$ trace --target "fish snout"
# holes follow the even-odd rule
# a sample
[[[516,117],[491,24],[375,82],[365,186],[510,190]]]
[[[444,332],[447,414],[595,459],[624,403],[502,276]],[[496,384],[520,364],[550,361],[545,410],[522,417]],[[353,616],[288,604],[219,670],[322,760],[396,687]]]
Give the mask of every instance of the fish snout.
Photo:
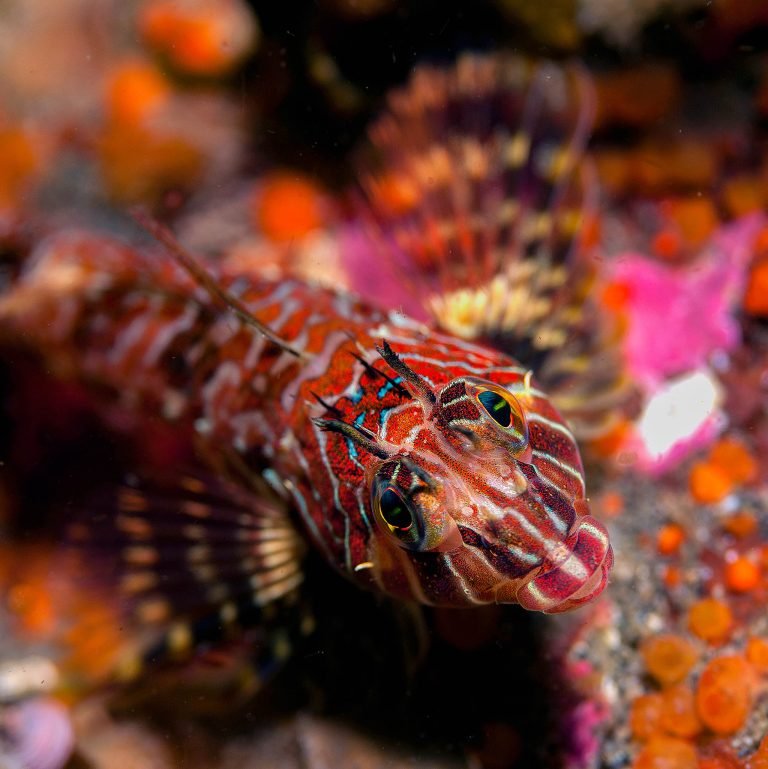
[[[526,609],[551,613],[563,612],[588,602],[597,596],[605,587],[609,572],[613,564],[613,554],[606,529],[599,521],[590,515],[583,515],[577,519],[575,529],[569,540],[570,544],[552,554],[529,581],[517,591],[516,600]]]

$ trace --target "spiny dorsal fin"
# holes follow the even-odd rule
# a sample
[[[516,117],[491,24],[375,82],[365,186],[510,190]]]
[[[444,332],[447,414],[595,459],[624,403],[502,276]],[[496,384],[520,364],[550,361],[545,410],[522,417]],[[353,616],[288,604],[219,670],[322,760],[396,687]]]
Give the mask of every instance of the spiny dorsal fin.
[[[415,277],[414,287],[422,293],[441,294],[457,289],[478,288],[529,259],[554,266],[568,259],[578,236],[578,219],[587,199],[581,174],[582,155],[591,124],[593,99],[589,80],[579,67],[561,67],[550,62],[534,63],[514,55],[497,54],[490,56],[463,56],[454,69],[420,67],[407,86],[391,95],[388,110],[371,128],[370,139],[379,161],[364,163],[358,175],[380,240],[406,281]]]
[[[190,275],[195,282],[203,288],[214,301],[231,311],[242,323],[255,329],[282,350],[300,359],[307,358],[307,353],[297,349],[252,315],[239,299],[216,282],[200,263],[182,246],[169,230],[148,214],[145,210],[138,208],[131,211],[135,221],[161,244],[181,267]]]

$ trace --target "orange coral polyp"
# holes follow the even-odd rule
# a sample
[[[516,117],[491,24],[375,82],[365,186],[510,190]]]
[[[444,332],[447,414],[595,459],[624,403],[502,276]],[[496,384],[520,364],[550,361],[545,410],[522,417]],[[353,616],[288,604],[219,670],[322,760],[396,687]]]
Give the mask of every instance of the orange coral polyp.
[[[611,311],[619,312],[625,309],[631,296],[631,288],[627,283],[620,281],[615,281],[606,284],[601,293],[601,302],[605,308]]]
[[[694,603],[689,610],[688,619],[689,629],[698,637],[711,643],[719,643],[726,639],[730,632],[733,623],[732,612],[726,603],[713,598],[705,598]]]
[[[697,736],[702,730],[702,724],[697,712],[694,692],[688,685],[678,684],[665,690],[662,695],[662,724],[664,731],[670,735],[689,739]]]
[[[696,750],[690,742],[678,738],[662,736],[657,736],[650,740],[636,758],[632,765],[633,769],[697,769],[697,757]]]
[[[216,19],[211,16],[180,20],[176,30],[175,43],[170,53],[175,62],[188,72],[202,74],[216,74],[227,69],[229,62],[229,58],[226,48],[216,27]]]
[[[745,444],[738,440],[731,438],[725,438],[718,441],[711,450],[709,459],[711,463],[722,469],[734,484],[741,484],[753,481],[757,476],[757,463]]]
[[[719,466],[710,461],[697,462],[692,469],[689,478],[689,483],[691,494],[696,501],[707,504],[721,501],[730,494],[733,489],[733,482],[726,472]]]
[[[735,217],[743,216],[761,210],[766,202],[766,196],[759,177],[755,175],[741,175],[733,178],[724,184],[722,195],[723,204],[728,212]]]
[[[666,201],[663,207],[666,214],[674,221],[687,245],[696,248],[701,247],[714,231],[718,224],[718,218],[714,203],[707,197],[682,197]]]
[[[674,229],[669,228],[663,230],[656,235],[653,239],[651,247],[654,253],[661,258],[669,260],[675,260],[681,255],[683,244],[680,234]]]
[[[748,640],[746,648],[746,658],[758,672],[764,675],[768,675],[768,639],[756,637],[753,637]]]
[[[657,549],[660,554],[665,555],[673,555],[678,553],[681,546],[685,540],[685,531],[679,524],[667,524],[660,529],[657,538]]]
[[[630,728],[635,739],[642,741],[646,740],[662,732],[663,701],[659,693],[651,693],[642,695],[633,700],[630,708],[629,719]]]
[[[613,518],[621,515],[625,508],[625,502],[624,497],[620,492],[613,490],[609,490],[600,495],[599,505],[601,513],[606,517]]]
[[[698,659],[698,652],[692,643],[681,636],[672,634],[663,634],[648,638],[641,645],[640,650],[647,670],[652,677],[664,687],[682,681]]]
[[[318,187],[310,180],[301,176],[278,172],[266,179],[255,201],[255,216],[257,224],[267,237],[274,241],[283,242],[301,238],[322,225],[322,196]]]
[[[674,588],[682,584],[683,576],[681,569],[677,565],[669,564],[663,572],[663,579],[665,584],[670,588]]]
[[[139,123],[151,116],[155,111],[167,103],[171,90],[169,83],[163,75],[149,63],[137,62],[130,62],[118,68],[112,75],[108,83],[106,100],[107,112],[110,118],[118,122],[132,124]]]
[[[173,0],[149,0],[139,12],[139,27],[144,40],[168,59],[173,66],[191,75],[207,77],[223,75],[230,71],[256,43],[258,32],[257,25],[247,5],[239,2],[213,2],[209,0],[181,5]]]
[[[724,575],[726,585],[730,591],[739,592],[747,592],[753,590],[759,585],[761,577],[759,567],[751,560],[745,556],[740,556],[731,562],[726,564]]]
[[[753,534],[757,531],[758,523],[756,516],[750,512],[742,511],[733,514],[723,522],[723,528],[734,537],[745,538]]]
[[[747,287],[744,299],[744,308],[748,314],[763,317],[768,316],[768,261],[763,261],[755,266],[749,275]]]
[[[734,655],[715,658],[709,663],[700,676],[696,693],[696,703],[699,716],[706,726],[713,732],[723,735],[733,734],[743,726],[750,712],[753,699],[754,675],[750,665],[742,658]]]

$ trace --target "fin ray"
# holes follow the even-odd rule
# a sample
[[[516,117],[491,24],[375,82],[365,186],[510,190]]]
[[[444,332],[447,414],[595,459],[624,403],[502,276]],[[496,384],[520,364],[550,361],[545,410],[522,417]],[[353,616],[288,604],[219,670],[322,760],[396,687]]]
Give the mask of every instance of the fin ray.
[[[92,634],[100,632],[102,622],[119,622],[125,629],[120,647],[115,650],[115,671],[140,670],[145,662],[163,659],[162,651],[192,654],[198,642],[212,643],[218,634],[230,634],[247,623],[256,623],[266,635],[279,631],[289,609],[279,608],[296,600],[303,578],[304,541],[290,521],[283,501],[257,496],[227,482],[202,476],[184,476],[173,479],[160,478],[136,479],[112,492],[99,494],[86,512],[70,525],[66,551],[75,583],[113,603],[112,621],[98,613],[76,620],[68,636],[74,658],[80,660]],[[267,649],[255,653],[269,656]],[[272,614],[282,619],[271,621]]]

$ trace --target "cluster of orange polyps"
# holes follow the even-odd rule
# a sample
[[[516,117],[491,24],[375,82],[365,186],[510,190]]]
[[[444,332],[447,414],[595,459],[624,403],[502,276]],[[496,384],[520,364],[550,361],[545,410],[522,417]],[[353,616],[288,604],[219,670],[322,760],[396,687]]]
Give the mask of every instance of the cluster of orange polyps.
[[[103,129],[95,144],[105,186],[115,199],[126,202],[152,202],[167,189],[190,186],[199,178],[204,160],[199,149],[182,136],[153,128],[153,121],[172,108],[173,86],[156,65],[147,59],[135,57],[118,64],[108,76],[104,107],[105,121]]]
[[[693,680],[691,673],[707,647],[719,644],[728,639],[733,623],[729,607],[716,599],[702,599],[690,608],[688,616],[688,634],[666,633],[647,638],[640,647],[647,672],[656,685],[654,691],[640,696],[631,704],[630,727],[634,738],[642,744],[633,765],[634,769],[694,769],[706,762],[709,769],[724,767],[758,769],[760,760],[768,760],[768,742],[764,741],[753,756],[740,761],[724,741],[744,727],[752,710],[758,691],[768,684],[768,639],[754,637],[749,639],[741,653],[728,652],[712,657]]]
[[[689,479],[690,492],[695,500],[702,503],[715,503],[722,500],[739,487],[752,482],[757,478],[757,463],[744,442],[731,438],[723,438],[714,445],[706,459],[696,463],[693,467]]]
[[[714,445],[705,459],[693,465],[689,478],[689,489],[695,501],[706,504],[719,502],[738,489],[755,481],[758,475],[758,464],[746,445],[740,441],[732,438],[723,438]],[[766,549],[758,543],[749,546],[749,539],[757,530],[757,521],[755,515],[749,511],[739,510],[723,521],[723,528],[737,544],[744,541],[744,546],[731,548],[725,552],[720,579],[727,590],[734,593],[749,593],[765,586],[766,580],[764,558]],[[658,550],[663,553],[661,545]]]
[[[652,137],[635,147],[627,148],[599,148],[593,153],[600,182],[612,195],[628,195],[655,196],[678,192],[683,194],[689,191],[712,189],[721,174],[721,165],[716,149],[703,140],[671,140],[666,137],[657,139]]]
[[[758,526],[756,515],[748,510],[740,509],[722,520],[722,528],[733,544],[725,550],[715,577],[729,592],[745,594],[768,587],[768,550],[754,539]],[[707,456],[693,465],[689,475],[689,490],[696,503],[714,504],[722,501],[732,493],[757,480],[758,466],[754,456],[742,441],[732,438],[723,438],[714,444]],[[688,536],[686,529],[681,523],[672,521],[662,526],[656,534],[656,549],[660,556],[671,559],[665,566],[665,582],[670,588],[679,584],[682,576],[676,560]]]
[[[672,136],[654,127],[669,122],[663,119],[678,111],[682,87],[679,76],[670,66],[652,64],[595,76],[597,95],[597,128],[620,125],[646,129],[645,139],[632,147],[604,146],[596,148],[594,155],[599,176],[604,187],[615,195],[638,194],[642,196],[679,195],[674,204],[682,203],[682,208],[671,212],[669,225],[659,232],[652,249],[663,258],[677,258],[688,234],[693,233],[695,238],[710,229],[712,222],[720,219],[715,209],[720,209],[729,219],[768,209],[768,155],[746,172],[730,175],[724,173],[729,161],[730,144],[726,137],[689,136]],[[755,104],[758,112],[768,115],[768,75],[756,91]],[[713,200],[701,195],[701,190],[718,190]]]
[[[726,542],[719,567],[714,569],[711,588],[714,594],[691,603],[678,631],[662,633],[646,638],[639,649],[648,675],[654,685],[652,690],[636,698],[631,705],[630,726],[634,739],[641,744],[632,767],[642,769],[768,769],[768,740],[764,740],[754,755],[739,759],[727,740],[745,727],[760,693],[768,689],[768,638],[752,636],[734,646],[737,637],[734,633],[745,606],[761,606],[768,576],[768,550],[757,540],[758,522],[755,513],[741,508],[722,520],[721,530]],[[715,443],[706,458],[693,465],[689,480],[690,493],[698,504],[716,503],[757,479],[757,463],[746,444],[729,436]],[[690,534],[683,523],[669,522],[658,531],[655,544],[658,554],[668,560],[665,583],[673,588],[682,576],[678,559]]]

